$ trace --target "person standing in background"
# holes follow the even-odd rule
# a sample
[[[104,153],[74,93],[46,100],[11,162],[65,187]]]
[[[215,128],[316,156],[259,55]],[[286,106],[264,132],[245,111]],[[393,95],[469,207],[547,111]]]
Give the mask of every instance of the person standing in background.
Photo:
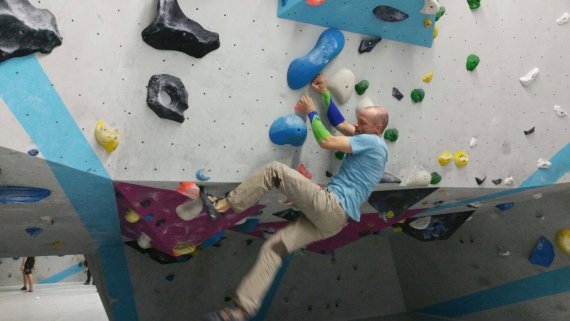
[[[88,263],[87,259],[85,259],[83,263],[86,269],[87,276],[87,280],[85,281],[84,285],[90,285],[91,281],[91,274]]]
[[[32,270],[34,269],[35,263],[35,257],[31,256],[33,257],[23,257],[22,264],[20,268],[20,269],[23,273],[23,279],[24,285],[21,289],[21,290],[31,292],[33,292],[33,281]]]

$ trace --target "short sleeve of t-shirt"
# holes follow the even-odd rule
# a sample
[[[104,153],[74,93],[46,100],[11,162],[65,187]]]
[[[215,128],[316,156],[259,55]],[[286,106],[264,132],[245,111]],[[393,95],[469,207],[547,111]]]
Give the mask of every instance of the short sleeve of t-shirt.
[[[349,140],[351,145],[352,153],[356,155],[365,151],[369,149],[376,148],[377,146],[377,137],[372,135],[357,135],[349,138]]]

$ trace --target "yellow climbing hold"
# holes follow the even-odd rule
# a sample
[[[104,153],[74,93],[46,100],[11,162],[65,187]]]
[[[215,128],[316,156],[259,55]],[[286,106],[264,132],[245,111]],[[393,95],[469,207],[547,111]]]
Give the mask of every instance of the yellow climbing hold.
[[[53,250],[57,250],[61,249],[64,245],[64,242],[59,241],[55,241],[57,242],[52,243],[52,248]]]
[[[393,231],[399,233],[403,232],[403,230],[402,226],[398,225],[397,226],[393,226]]]
[[[430,19],[426,18],[424,21],[424,25],[426,29],[430,27],[432,25],[432,21]]]
[[[454,157],[455,165],[460,168],[464,167],[468,164],[469,158],[468,160],[468,155],[465,151],[461,150],[460,150],[456,152]]]
[[[558,232],[556,236],[556,242],[559,247],[563,252],[569,256],[570,256],[570,229],[563,229],[559,231]]]
[[[95,128],[95,135],[96,139],[101,146],[109,153],[113,152],[117,147],[119,143],[119,134],[117,129],[110,129],[106,127],[104,121],[97,121]]]
[[[395,216],[395,213],[392,211],[388,211],[386,214],[386,218],[391,219]]]
[[[139,221],[140,219],[140,217],[138,213],[131,209],[128,209],[125,214],[125,219],[130,223],[135,223]]]
[[[177,244],[172,248],[172,250],[174,255],[177,256],[191,254],[196,250],[196,246],[190,242],[182,242]]]
[[[437,38],[438,34],[439,34],[439,30],[438,26],[434,26],[433,37],[433,39]]]
[[[445,152],[444,150],[438,158],[438,161],[441,166],[445,166],[449,164],[453,159],[453,154],[449,151],[446,150]]]
[[[433,79],[434,73],[432,72],[430,72],[426,74],[422,77],[422,81],[426,83],[432,82],[430,81]]]

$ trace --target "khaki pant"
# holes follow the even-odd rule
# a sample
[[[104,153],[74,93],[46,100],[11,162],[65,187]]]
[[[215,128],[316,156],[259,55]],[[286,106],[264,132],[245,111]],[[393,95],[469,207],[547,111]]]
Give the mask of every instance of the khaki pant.
[[[332,236],[340,232],[346,224],[348,217],[341,207],[333,193],[311,182],[298,172],[278,162],[271,162],[241,184],[228,195],[227,199],[234,210],[240,212],[254,205],[267,192],[273,188],[277,188],[282,193],[286,195],[305,215],[283,228],[266,240],[261,249],[258,259],[254,266],[242,281],[237,291],[237,303],[251,316],[255,315],[260,307],[261,303],[284,259],[288,254],[309,244]]]

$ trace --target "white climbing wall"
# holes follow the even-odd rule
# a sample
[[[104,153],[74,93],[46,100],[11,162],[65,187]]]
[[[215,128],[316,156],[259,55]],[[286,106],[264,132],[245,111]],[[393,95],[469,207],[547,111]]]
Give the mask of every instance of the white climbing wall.
[[[275,146],[268,139],[268,127],[279,116],[293,112],[293,106],[303,91],[292,91],[286,85],[286,72],[290,61],[312,49],[323,28],[276,18],[277,0],[258,0],[245,2],[226,0],[212,1],[180,0],[180,5],[187,16],[220,35],[221,47],[199,60],[179,52],[155,50],[143,42],[140,33],[154,18],[156,1],[44,1],[32,3],[54,12],[64,44],[39,60],[67,106],[115,180],[136,181],[167,181],[193,180],[197,169],[206,168],[212,182],[240,182],[259,166],[271,160],[278,160],[296,167],[301,161],[314,173],[316,182],[326,182],[325,169],[333,168],[330,154],[319,149],[310,135],[302,148]],[[471,11],[465,1],[441,0],[448,11],[438,23],[439,35],[431,49],[382,40],[371,53],[359,55],[357,51],[362,36],[345,32],[346,44],[344,50],[323,72],[330,76],[343,67],[350,68],[359,80],[366,79],[371,83],[366,95],[374,102],[387,108],[391,116],[390,126],[399,129],[401,139],[389,145],[390,157],[387,170],[397,175],[404,175],[416,164],[421,164],[429,171],[438,170],[443,176],[442,187],[476,187],[474,176],[485,174],[490,178],[514,176],[516,185],[534,172],[538,158],[549,158],[569,142],[570,117],[558,118],[552,109],[556,103],[570,110],[570,62],[567,58],[570,25],[557,25],[555,20],[570,8],[564,0],[543,3],[534,1],[483,1],[480,10]],[[146,105],[146,85],[152,74],[168,73],[181,78],[189,93],[189,108],[185,113],[187,120],[182,124],[158,118]],[[121,141],[117,150],[109,156],[94,140],[93,129],[99,119],[121,132]],[[441,169],[436,158],[445,149],[454,152],[463,148],[470,154],[470,164],[459,170],[453,164]],[[533,85],[524,88],[517,79],[538,66],[542,71]],[[465,70],[465,61],[470,52],[479,55],[482,62],[474,73]],[[354,120],[354,107],[360,98],[355,94],[342,108],[348,119]],[[415,87],[426,90],[425,102],[413,104],[408,96]],[[391,96],[393,85],[407,96],[400,102]],[[434,80],[427,85],[420,80],[429,71],[435,72]],[[522,132],[534,126],[537,132],[527,137]],[[479,145],[470,149],[469,142],[474,135]],[[488,181],[485,187],[495,187]]]

